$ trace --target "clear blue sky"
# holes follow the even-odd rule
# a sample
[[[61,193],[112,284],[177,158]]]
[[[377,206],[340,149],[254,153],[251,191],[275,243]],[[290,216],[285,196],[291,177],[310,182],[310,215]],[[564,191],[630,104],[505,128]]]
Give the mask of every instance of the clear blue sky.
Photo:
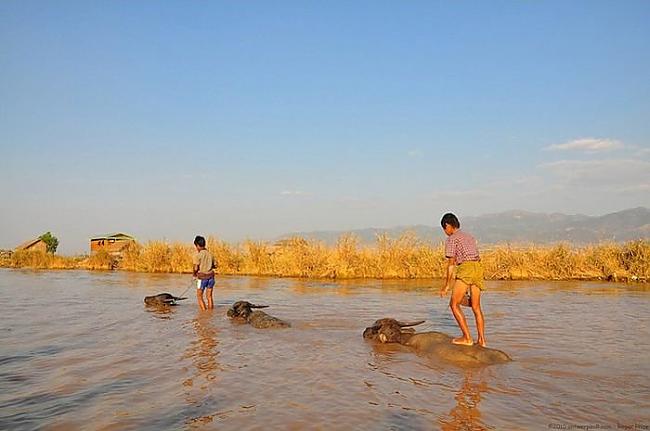
[[[418,223],[436,225],[443,211],[451,210],[462,216],[516,209],[598,215],[650,202],[650,1],[514,1],[484,2],[446,1],[271,2],[47,1],[0,1],[0,248],[10,248],[49,229],[61,239],[61,252],[85,252],[90,235],[121,230],[143,239],[191,240],[196,233],[214,234],[225,239],[268,238],[291,231],[380,227]]]

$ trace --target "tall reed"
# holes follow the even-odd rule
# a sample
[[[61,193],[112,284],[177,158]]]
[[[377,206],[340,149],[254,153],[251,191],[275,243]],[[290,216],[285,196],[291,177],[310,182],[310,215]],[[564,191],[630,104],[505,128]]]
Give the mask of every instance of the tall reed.
[[[440,278],[444,276],[446,264],[443,243],[434,245],[423,243],[411,232],[397,238],[379,235],[374,245],[361,245],[358,238],[350,234],[341,236],[335,245],[327,246],[321,242],[296,237],[274,243],[247,240],[239,244],[230,244],[211,237],[207,241],[207,247],[215,257],[218,275],[251,275],[342,279],[359,278],[399,279],[414,278]],[[504,244],[480,249],[487,279],[531,279],[560,280],[581,279],[634,280],[647,281],[650,277],[650,240],[641,239],[621,244],[606,243],[577,247],[564,243],[549,246]],[[23,267],[61,269],[79,268],[86,269],[103,269],[118,268],[126,271],[188,273],[192,272],[192,258],[195,252],[193,245],[179,242],[151,241],[144,244],[130,244],[118,259],[103,251],[84,257],[64,257],[40,252],[18,251],[0,260],[0,266],[19,268]]]

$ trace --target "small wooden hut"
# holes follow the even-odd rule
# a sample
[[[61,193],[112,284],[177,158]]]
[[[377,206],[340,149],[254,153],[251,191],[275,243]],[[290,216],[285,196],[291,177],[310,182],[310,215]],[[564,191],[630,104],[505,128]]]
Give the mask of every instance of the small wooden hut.
[[[34,251],[47,252],[47,245],[41,238],[36,238],[31,240],[27,241],[16,247],[15,251]]]
[[[109,253],[119,255],[126,246],[132,243],[135,243],[136,239],[130,235],[123,233],[114,233],[110,234],[96,236],[90,239],[90,249],[92,254],[101,250],[105,250]]]

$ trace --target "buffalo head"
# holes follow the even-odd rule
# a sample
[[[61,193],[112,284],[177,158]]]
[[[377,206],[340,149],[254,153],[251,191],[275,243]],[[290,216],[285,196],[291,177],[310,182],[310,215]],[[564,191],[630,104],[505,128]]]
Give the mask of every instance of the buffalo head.
[[[269,308],[265,305],[256,305],[246,301],[236,301],[227,312],[227,316],[233,318],[238,318],[247,319],[252,312],[256,308]]]
[[[403,334],[412,334],[415,330],[411,327],[424,323],[424,320],[413,322],[403,322],[390,318],[386,318],[375,321],[371,327],[366,328],[363,333],[363,338],[384,343],[401,343]]]

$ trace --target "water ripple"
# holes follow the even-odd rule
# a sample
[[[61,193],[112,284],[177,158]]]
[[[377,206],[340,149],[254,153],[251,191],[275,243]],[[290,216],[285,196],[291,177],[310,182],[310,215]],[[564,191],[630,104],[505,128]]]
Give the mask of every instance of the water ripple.
[[[166,309],[148,309],[142,302],[143,296],[162,291],[179,294],[187,284],[187,276],[113,273],[2,271],[0,277],[4,318],[0,327],[0,429],[78,429],[152,429],[401,429],[486,430],[547,428],[547,423],[649,423],[650,388],[648,292],[586,283],[489,283],[484,302],[489,344],[510,353],[517,360],[508,365],[468,370],[416,355],[401,346],[373,345],[361,339],[363,328],[380,317],[428,320],[418,330],[459,332],[444,300],[440,300],[431,282],[329,282],[230,277],[218,280],[215,292],[216,310],[201,314],[192,300]],[[224,315],[228,306],[239,298],[270,305],[268,312],[293,323],[289,330],[261,330],[229,321]]]

